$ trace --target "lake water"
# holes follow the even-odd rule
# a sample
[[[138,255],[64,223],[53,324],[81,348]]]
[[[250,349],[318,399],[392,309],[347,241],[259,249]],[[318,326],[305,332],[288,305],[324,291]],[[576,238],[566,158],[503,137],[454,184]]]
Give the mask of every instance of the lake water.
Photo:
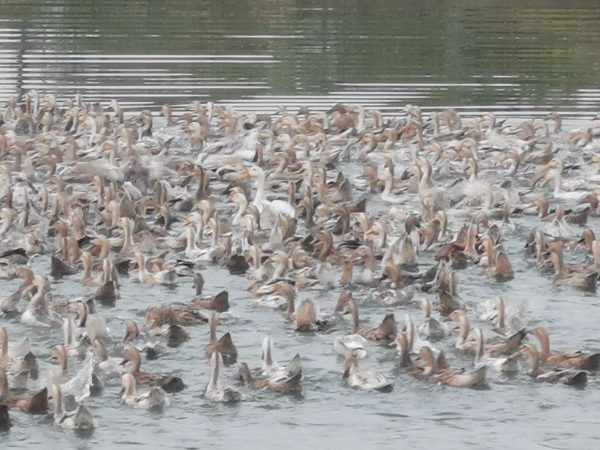
[[[600,108],[600,10],[596,1],[348,1],[130,0],[126,1],[0,0],[0,103],[33,89],[65,98],[80,92],[88,102],[118,99],[128,115],[142,109],[158,110],[165,102],[182,111],[192,100],[226,102],[241,111],[274,112],[278,104],[322,110],[337,102],[360,104],[393,115],[408,102],[429,109],[454,107],[467,116],[490,110],[517,120],[556,110],[567,116],[567,126],[587,126]],[[208,405],[201,397],[210,371],[204,356],[208,327],[190,328],[192,339],[179,350],[143,366],[149,371],[178,372],[189,388],[172,398],[172,407],[159,416],[119,406],[118,387],[108,386],[103,396],[90,403],[101,427],[86,441],[53,426],[50,419],[12,414],[14,425],[9,434],[0,435],[0,448],[106,449],[131,447],[156,448],[401,448],[486,449],[508,445],[515,449],[589,449],[597,447],[600,396],[597,377],[591,376],[586,390],[532,383],[525,374],[509,379],[492,375],[488,391],[457,390],[418,382],[397,369],[395,353],[373,346],[364,365],[390,375],[395,386],[391,395],[349,391],[341,382],[341,365],[331,349],[334,335],[298,336],[278,313],[250,307],[249,281],[209,266],[205,275],[208,293],[228,288],[235,322],[219,329],[231,331],[242,360],[254,368],[260,364],[260,344],[265,334],[273,334],[277,361],[285,362],[299,351],[303,359],[305,378],[302,398],[256,393],[251,401],[232,407]],[[523,218],[516,233],[505,238],[516,273],[515,279],[503,284],[484,278],[478,266],[459,272],[461,295],[471,307],[497,295],[528,301],[528,326],[546,326],[557,350],[600,349],[597,322],[600,304],[597,296],[554,287],[550,278],[522,256],[523,239],[536,221]],[[141,320],[147,305],[188,299],[194,294],[189,280],[174,291],[139,284],[126,278],[116,308],[102,310],[117,341],[128,319]],[[35,349],[44,368],[52,346],[62,341],[60,330],[35,332]],[[88,293],[79,283],[65,281],[54,284],[58,298]],[[367,301],[360,309],[365,323],[377,323],[386,311]],[[338,289],[318,296],[323,310],[332,310],[339,294]],[[16,340],[26,332],[21,324],[6,324]],[[470,363],[448,347],[453,365]],[[225,385],[235,384],[233,368],[225,370]],[[48,269],[47,257],[35,262],[40,273]],[[7,292],[17,286],[16,282],[2,282]],[[403,319],[405,308],[395,309],[397,321]],[[589,224],[599,234],[598,219]],[[417,305],[408,310],[418,316]],[[374,202],[375,211],[385,206]]]

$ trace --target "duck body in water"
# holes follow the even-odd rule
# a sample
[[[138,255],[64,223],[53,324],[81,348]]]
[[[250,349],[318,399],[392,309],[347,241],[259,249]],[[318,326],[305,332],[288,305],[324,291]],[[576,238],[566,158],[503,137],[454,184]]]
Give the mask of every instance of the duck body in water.
[[[524,276],[554,281],[543,289],[595,292],[600,264],[600,245],[591,231],[585,233],[581,248],[595,259],[591,267],[571,240],[578,226],[598,220],[597,156],[592,131],[551,132],[543,120],[507,127],[491,112],[480,118],[462,117],[453,109],[431,113],[429,121],[414,104],[387,116],[359,105],[336,104],[326,112],[278,110],[275,114],[244,113],[224,105],[194,102],[179,118],[169,106],[162,107],[168,126],[160,128],[148,110],[129,118],[116,101],[110,103],[115,117],[105,115],[103,104],[87,104],[81,96],[68,100],[63,112],[54,96],[29,91],[22,106],[12,99],[0,126],[0,278],[22,278],[2,301],[2,312],[11,318],[0,329],[0,427],[8,426],[7,408],[44,415],[48,406],[48,390],[53,398],[55,424],[72,429],[92,429],[98,379],[121,376],[122,402],[137,409],[161,409],[169,405],[172,392],[177,402],[238,403],[249,389],[299,395],[315,387],[315,354],[306,354],[306,367],[297,351],[286,351],[291,359],[280,366],[274,359],[271,334],[263,341],[261,367],[252,372],[246,363],[238,364],[244,387],[228,387],[229,366],[246,354],[256,332],[287,333],[285,342],[310,352],[327,341],[326,355],[338,353],[343,382],[355,389],[388,392],[395,383],[380,364],[395,345],[400,347],[400,367],[418,379],[453,387],[495,387],[490,371],[520,371],[517,362],[529,357],[535,381],[581,385],[600,364],[597,352],[551,352],[548,335],[542,327],[529,331],[541,342],[541,352],[525,343],[527,322],[521,317],[510,319],[504,304],[498,301],[494,329],[473,317],[473,333],[460,293],[474,293],[522,286]],[[31,328],[50,328],[64,323],[66,341],[52,353],[61,366],[48,375],[47,389],[20,397],[13,395],[13,388],[31,389],[37,362],[30,350],[11,354],[5,327],[18,337]],[[536,251],[536,270],[526,270],[516,244],[524,227],[535,227],[526,245]],[[181,367],[186,372],[207,373],[206,387],[192,377],[188,382],[204,394],[190,401],[182,379],[168,373]],[[130,320],[145,313],[145,331],[130,322],[123,343],[118,343],[110,327]],[[429,296],[421,302],[423,321],[417,328],[410,311],[417,292]],[[320,315],[320,305],[324,305],[345,286],[332,315]],[[394,317],[396,306],[406,307],[405,329],[399,329]],[[63,409],[60,396],[82,402],[72,414]],[[60,299],[74,281],[83,297]],[[146,367],[159,363],[165,373],[141,371],[142,359]],[[364,178],[352,177],[354,162],[364,165]],[[458,338],[452,336],[445,317],[459,325]],[[357,363],[368,355],[374,355],[368,370]],[[252,302],[242,292],[247,286],[258,297]],[[28,345],[36,351],[46,343],[42,340]],[[560,115],[546,116],[561,128]],[[546,196],[559,203],[552,213]],[[469,363],[465,370],[453,368],[458,361]],[[207,358],[211,370],[196,366]],[[128,276],[130,257],[133,261],[134,277]],[[205,333],[198,348],[196,333]],[[554,369],[542,376],[540,366]],[[485,269],[470,270],[478,261]],[[509,170],[495,170],[507,161]]]

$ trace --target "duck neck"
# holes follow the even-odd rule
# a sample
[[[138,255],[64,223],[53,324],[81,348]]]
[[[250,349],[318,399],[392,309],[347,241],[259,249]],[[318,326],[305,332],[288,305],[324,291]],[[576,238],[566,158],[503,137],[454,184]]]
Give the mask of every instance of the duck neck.
[[[530,356],[531,360],[531,374],[530,372],[531,377],[536,378],[538,378],[537,377],[539,373],[539,369],[540,359],[536,349],[532,351]]]
[[[373,255],[372,254],[368,254],[370,255],[365,256],[364,260],[365,262],[365,266],[366,270],[370,270],[372,272],[374,271],[375,263],[375,259]]]
[[[459,322],[459,326],[460,330],[459,335],[456,346],[460,348],[464,345],[468,337],[470,326],[468,319],[466,317],[462,317],[460,321]]]
[[[233,219],[232,224],[235,225],[239,224],[239,223],[246,211],[248,205],[247,200],[243,199],[243,200],[240,199],[237,204],[238,204],[238,209]]]
[[[92,278],[91,273],[91,258],[86,257],[83,261],[84,265],[84,280],[87,280]]]
[[[139,259],[138,263],[139,279],[141,281],[143,281],[147,274],[146,269],[145,263],[145,259],[142,255]]]
[[[54,419],[58,419],[62,418],[64,414],[63,410],[62,399],[62,394],[57,385],[54,390]]]
[[[353,276],[353,262],[349,261],[345,261],[343,265],[342,272],[341,280],[340,280],[342,284],[349,284],[352,282]]]
[[[102,239],[101,248],[99,256],[99,260],[103,260],[107,258],[110,250],[110,247],[109,242],[107,238],[103,238],[105,239]]]
[[[551,356],[549,339],[547,333],[541,331],[538,335],[538,339],[540,342],[541,350],[541,354],[539,355],[539,359],[544,362]]]
[[[131,369],[130,373],[134,376],[140,372],[141,363],[139,353],[135,353],[137,354],[135,356],[131,358]]]
[[[354,308],[352,309],[353,329],[353,334],[358,334],[360,328],[359,323],[359,318],[358,305],[354,305]]]
[[[264,175],[262,175],[255,178],[255,181],[257,189],[257,190],[255,194],[255,199],[253,203],[257,207],[261,206],[262,202],[262,201],[266,200],[265,191],[265,179]]]
[[[218,359],[216,357],[216,361],[212,369],[211,379],[207,388],[207,392],[212,392],[210,391],[216,390],[220,388],[220,365]]]
[[[211,344],[217,341],[217,319],[216,314],[213,314],[210,319],[210,342]]]
[[[188,228],[187,235],[187,241],[186,252],[191,252],[195,251],[196,247],[195,231],[190,228]]]
[[[488,267],[494,267],[496,263],[496,256],[494,247],[492,242],[488,239],[486,239],[486,242],[485,249],[488,259]]]
[[[0,328],[0,338],[2,342],[1,345],[1,352],[0,356],[3,360],[4,359],[8,357],[8,334],[6,329],[2,328],[1,330]]]
[[[557,171],[553,178],[554,180],[554,189],[553,193],[555,197],[556,196],[562,194],[562,176],[561,172]]]
[[[213,247],[217,247],[219,244],[220,230],[220,226],[219,221],[216,217],[215,220],[215,225],[213,229],[212,244]]]
[[[394,181],[392,177],[389,177],[385,179],[384,190],[382,194],[389,196],[392,194],[392,190]]]
[[[285,300],[286,299],[287,308],[287,312],[288,316],[293,314],[295,309],[294,300],[294,295],[293,291],[290,289],[284,293]]]
[[[280,264],[275,265],[275,270],[273,275],[273,279],[275,279],[282,278],[285,272],[287,271],[289,262],[287,258],[284,258]]]

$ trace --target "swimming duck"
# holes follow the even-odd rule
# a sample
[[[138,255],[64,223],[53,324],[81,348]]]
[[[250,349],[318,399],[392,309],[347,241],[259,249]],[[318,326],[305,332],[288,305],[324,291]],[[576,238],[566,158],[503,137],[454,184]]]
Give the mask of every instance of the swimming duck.
[[[431,304],[428,299],[423,299],[421,303],[421,308],[424,315],[424,321],[418,328],[418,332],[421,338],[427,340],[431,339],[436,340],[442,339],[450,334],[448,327],[434,318],[431,317]]]
[[[166,407],[170,406],[170,402],[166,393],[160,386],[154,386],[147,392],[139,393],[136,388],[136,379],[132,374],[127,373],[122,375],[122,401],[129,406],[134,408],[154,410],[161,410]]]
[[[162,387],[164,391],[169,393],[181,391],[186,387],[181,378],[175,376],[171,376],[155,373],[140,372],[141,360],[140,352],[134,347],[130,347],[125,350],[123,365],[127,362],[131,362],[130,372],[134,377],[138,383],[145,384],[153,384]]]
[[[359,359],[366,357],[367,353],[365,346],[367,339],[357,332],[361,331],[358,321],[358,311],[355,307],[355,313],[353,313],[353,333],[348,335],[336,336],[333,345],[335,352],[344,357],[351,355]],[[354,301],[351,297],[347,303],[348,310],[351,310],[350,303]]]
[[[139,273],[139,280],[143,283],[164,285],[165,286],[172,286],[177,284],[177,275],[175,271],[172,267],[153,273],[148,273],[146,269],[146,257],[140,252],[136,252],[135,257]]]
[[[550,252],[549,261],[553,264],[555,273],[554,278],[555,284],[571,286],[585,291],[592,292],[596,292],[596,285],[598,276],[598,272],[588,271],[581,271],[577,268],[573,266],[567,266],[564,264],[563,255],[561,248],[555,248]]]
[[[458,322],[460,331],[459,336],[456,343],[456,347],[472,355],[476,354],[477,350],[477,346],[475,336],[469,335],[470,323],[468,318],[464,312],[460,311],[455,311],[448,316],[447,320],[451,320]],[[484,348],[485,352],[492,357],[497,357],[502,355],[509,356],[517,350],[526,336],[526,331],[523,329],[512,335],[502,342],[495,344],[487,344]]]
[[[376,390],[382,392],[390,392],[393,388],[393,386],[389,380],[377,372],[370,370],[366,370],[358,368],[358,362],[356,357],[352,355],[348,355],[345,359],[344,364],[344,369],[343,378],[349,386],[355,389]]]
[[[0,368],[0,404],[16,409],[19,411],[31,414],[46,414],[48,407],[48,389],[44,388],[31,397],[27,398],[9,395],[7,375],[4,369]]]
[[[218,352],[224,364],[227,366],[234,364],[237,359],[237,349],[233,343],[231,336],[229,332],[225,334],[218,340],[216,331],[218,319],[218,314],[213,313],[209,319],[210,335],[210,339],[209,343],[205,348],[206,357],[210,358],[214,352]]]
[[[350,291],[345,290],[341,292],[338,301],[334,310],[332,314],[328,315],[322,315],[317,318],[317,326],[320,331],[328,330],[332,328],[338,324],[344,322],[343,314],[348,302],[353,298]]]
[[[275,392],[284,393],[296,392],[301,390],[302,372],[301,360],[299,354],[296,354],[286,367],[277,367],[277,369],[270,371],[268,376],[264,379],[254,380],[246,363],[240,363],[239,366],[240,375],[243,381],[256,389],[263,389],[270,390]]]
[[[79,405],[74,412],[68,413],[64,411],[62,401],[62,395],[60,387],[56,384],[54,384],[51,389],[51,395],[54,402],[54,420],[55,424],[61,426],[62,428],[76,430],[87,430],[95,428],[96,424],[90,411],[85,405]]]
[[[353,318],[353,334],[357,334],[369,340],[377,341],[384,340],[390,341],[395,339],[397,334],[397,328],[393,313],[387,314],[386,315],[379,326],[374,328],[360,328],[359,323],[359,317],[358,306],[355,300],[353,299],[348,302],[347,307]]]
[[[550,351],[550,345],[548,333],[544,328],[539,327],[529,332],[532,334],[539,340],[541,347],[541,353],[539,356],[539,360],[543,365],[556,366],[567,366],[582,370],[596,370],[600,365],[600,353],[592,354],[585,353],[580,351],[571,353],[554,353]]]
[[[536,382],[555,383],[560,383],[568,385],[581,386],[585,385],[587,382],[587,374],[585,371],[572,369],[554,370],[544,374],[539,375],[539,367],[540,363],[538,350],[534,345],[530,344],[525,346],[513,355],[512,357],[529,356],[531,360],[531,370],[530,375]]]
[[[494,358],[489,357],[485,352],[483,333],[481,329],[474,329],[474,334],[477,347],[475,358],[475,367],[485,366],[499,372],[510,373],[514,373],[518,371],[518,367],[517,358],[513,357],[513,356]]]
[[[95,312],[94,305],[93,301],[85,302],[81,301],[77,303],[77,313],[76,318],[78,321],[77,325],[81,331],[85,330],[91,340],[97,339],[108,340],[110,339],[109,331],[107,327],[104,319],[99,313]]]
[[[121,377],[125,371],[125,369],[121,364],[122,360],[115,358],[109,358],[108,353],[105,346],[103,342],[95,338],[90,349],[94,351],[99,361],[98,364],[98,368],[104,373],[108,376],[116,376]]]
[[[220,368],[222,363],[222,358],[219,352],[215,350],[210,358],[212,369],[211,377],[205,392],[205,398],[210,401],[215,402],[230,403],[242,401],[243,397],[241,393],[231,388],[223,388],[220,379]]]

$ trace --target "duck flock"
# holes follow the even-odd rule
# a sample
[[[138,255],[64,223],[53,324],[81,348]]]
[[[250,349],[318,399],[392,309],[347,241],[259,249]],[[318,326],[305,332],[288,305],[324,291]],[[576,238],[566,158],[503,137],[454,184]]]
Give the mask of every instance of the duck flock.
[[[279,395],[307,390],[300,354],[288,355],[288,364],[275,363],[273,337],[264,336],[261,361],[250,360],[235,347],[236,326],[227,291],[205,296],[205,275],[212,266],[248,285],[239,312],[252,307],[295,335],[329,343],[331,358],[338,358],[340,380],[350,388],[390,392],[396,381],[362,360],[371,353],[396,355],[398,369],[424,382],[460,388],[492,387],[490,372],[528,373],[533,381],[582,387],[600,364],[600,352],[552,352],[545,327],[527,328],[526,304],[502,298],[467,303],[459,294],[461,271],[475,265],[481,277],[500,284],[517,276],[503,243],[521,217],[529,215],[533,224],[519,256],[539,266],[539,277],[553,280],[561,288],[595,292],[600,264],[600,244],[586,222],[597,220],[600,189],[600,140],[594,128],[563,131],[559,114],[508,126],[489,113],[466,121],[453,109],[425,114],[411,104],[389,117],[360,106],[337,104],[324,112],[278,110],[269,114],[240,113],[224,105],[194,102],[178,117],[165,105],[158,120],[149,110],[128,118],[115,100],[105,105],[29,92],[21,99],[11,99],[0,118],[0,278],[19,279],[20,287],[0,301],[0,429],[9,430],[13,414],[53,414],[55,425],[76,430],[93,430],[95,399],[120,392],[121,407],[161,410],[196,380],[153,371],[153,360],[188,345],[207,360],[202,402],[245,402],[262,389]],[[145,323],[128,322],[124,330],[109,330],[105,323],[117,303],[130,301],[121,288],[138,283],[153,285],[152,289],[180,299],[174,303],[152,304],[140,297]],[[38,360],[36,336],[50,328],[62,328],[65,339],[51,350],[51,361]],[[82,283],[87,294],[73,299],[55,295],[57,283]],[[333,311],[320,310],[318,298],[331,289],[339,299]],[[360,321],[359,306],[366,304],[382,318],[369,326]],[[201,343],[190,338],[190,327],[208,327],[209,340]],[[468,368],[459,368],[455,353],[472,355]],[[186,299],[176,293],[186,285],[194,288],[197,295]],[[19,342],[11,341],[9,331],[26,336]]]

